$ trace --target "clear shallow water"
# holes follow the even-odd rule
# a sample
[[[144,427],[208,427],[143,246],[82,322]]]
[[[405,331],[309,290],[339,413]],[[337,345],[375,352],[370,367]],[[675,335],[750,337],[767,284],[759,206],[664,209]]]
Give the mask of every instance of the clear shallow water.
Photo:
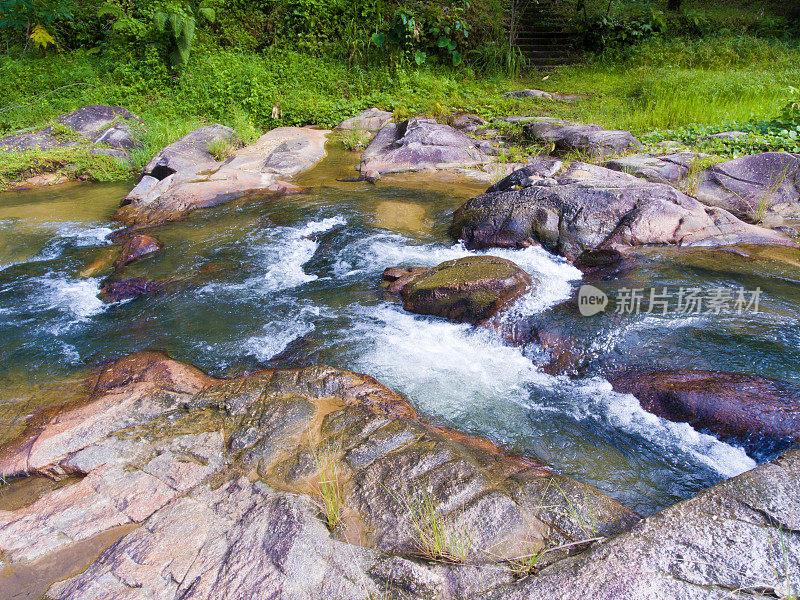
[[[363,372],[404,393],[432,420],[490,437],[516,451],[534,455],[566,473],[596,485],[641,513],[651,512],[757,464],[742,449],[682,424],[671,423],[644,412],[633,397],[614,393],[602,374],[617,366],[631,364],[732,370],[800,382],[798,306],[800,273],[796,251],[779,251],[746,261],[684,253],[671,257],[664,251],[650,253],[625,281],[630,285],[740,285],[763,288],[762,314],[732,318],[706,317],[605,316],[569,324],[591,349],[589,368],[581,379],[547,376],[535,366],[536,349],[510,346],[494,332],[407,313],[379,292],[380,273],[387,267],[403,264],[429,266],[470,253],[445,235],[453,209],[486,187],[417,176],[383,180],[378,186],[334,181],[351,174],[352,157],[337,152],[300,181],[311,189],[309,195],[255,203],[241,201],[194,214],[189,220],[156,230],[166,249],[127,268],[126,274],[168,282],[165,295],[107,306],[97,298],[100,282],[109,272],[117,251],[104,238],[116,226],[108,218],[129,186],[73,186],[0,196],[0,409],[0,425],[9,433],[34,406],[55,401],[53,393],[38,393],[42,385],[52,386],[82,368],[141,349],[160,349],[218,375],[232,375],[267,366],[324,363]],[[491,252],[521,264],[535,279],[534,292],[517,302],[505,320],[550,314],[581,285],[579,271],[539,248]]]

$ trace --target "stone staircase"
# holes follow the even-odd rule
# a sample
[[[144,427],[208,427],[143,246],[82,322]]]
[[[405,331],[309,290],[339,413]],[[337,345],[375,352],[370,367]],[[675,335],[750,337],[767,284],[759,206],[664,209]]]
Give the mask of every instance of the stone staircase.
[[[577,63],[580,58],[576,46],[576,34],[568,29],[568,22],[563,13],[570,8],[564,6],[563,1],[556,4],[556,0],[541,0],[537,2],[530,2],[524,10],[517,31],[516,43],[530,66],[541,70],[548,70],[557,67]]]

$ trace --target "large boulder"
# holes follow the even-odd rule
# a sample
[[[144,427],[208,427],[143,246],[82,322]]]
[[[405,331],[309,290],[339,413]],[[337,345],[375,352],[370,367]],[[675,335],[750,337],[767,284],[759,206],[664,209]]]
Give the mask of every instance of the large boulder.
[[[343,121],[336,126],[336,130],[359,130],[373,133],[382,129],[385,125],[393,120],[393,113],[376,108],[370,108],[353,117],[347,119]]]
[[[796,155],[783,152],[769,152],[739,158],[716,164],[702,171],[695,196],[701,202],[707,205],[723,208],[738,216],[757,222],[762,220],[769,214],[776,214],[782,217],[794,219],[800,218],[800,158]]]
[[[87,145],[96,146],[95,150],[101,153],[109,153],[127,159],[136,142],[131,124],[141,122],[137,116],[125,108],[99,105],[89,105],[58,117],[55,121],[67,130],[58,132],[55,127],[49,126],[39,130],[12,135],[0,139],[0,149],[18,152],[33,149],[47,150],[55,148]]]
[[[532,282],[530,275],[512,262],[503,258],[481,255],[447,261],[431,269],[400,269],[399,274],[397,268],[389,269],[384,273],[384,281],[388,282],[391,290],[400,295],[406,310],[420,314],[440,316],[456,322],[483,323],[499,312],[504,307],[528,291]],[[397,284],[402,281],[402,287]]]
[[[439,170],[473,166],[488,162],[491,145],[487,142],[478,142],[447,125],[441,124],[432,119],[415,118],[398,123],[390,123],[381,129],[362,155],[361,171],[375,170],[381,173],[428,170]]]
[[[667,185],[647,182],[633,176],[590,164],[573,162],[568,169],[554,180],[545,180],[520,190],[488,193],[469,200],[456,211],[450,233],[473,249],[492,247],[524,247],[538,242],[551,251],[573,260],[585,251],[601,248],[623,249],[643,245],[722,246],[741,244],[774,244],[794,246],[793,242],[780,233],[745,223],[723,209],[708,207]]]
[[[724,600],[741,597],[763,600],[795,597],[800,587],[800,451],[790,450],[779,458],[720,484],[643,520],[629,531],[608,540],[583,553],[556,563],[518,585],[500,587],[483,596],[489,600],[520,600],[554,598],[589,598],[599,600],[661,600],[666,599],[697,600]]]
[[[554,144],[554,154],[561,155],[575,151],[582,152],[592,157],[600,157],[624,153],[629,150],[641,146],[640,142],[628,131],[620,130],[607,130],[597,125],[589,125],[573,123],[548,117],[538,117],[533,121],[523,126],[523,134],[530,139]]]
[[[698,163],[709,156],[691,152],[679,152],[667,155],[659,156],[644,154],[615,158],[603,164],[606,168],[627,173],[654,183],[666,183],[677,187],[683,180],[695,172],[699,175],[699,171],[695,167]]]
[[[174,598],[368,598],[388,592],[419,600],[443,597],[464,600],[513,581],[513,571],[496,561],[540,548],[559,558],[590,537],[614,535],[632,526],[639,517],[596,489],[548,470],[531,459],[509,456],[491,442],[431,425],[421,418],[407,400],[366,376],[326,367],[261,372],[233,380],[217,380],[159,354],[146,351],[109,365],[89,380],[87,397],[37,416],[21,437],[0,447],[0,474],[10,478],[44,474],[70,485],[45,490],[23,505],[0,511],[0,567],[31,570],[37,577],[23,577],[10,589],[0,577],[2,596],[46,597],[63,600]],[[470,563],[429,565],[405,557],[468,559]],[[426,545],[426,530],[443,526],[443,547]],[[70,573],[56,573],[46,567],[70,556]],[[334,488],[341,500],[335,513],[325,508]],[[109,540],[99,547],[86,545],[97,539]]]
[[[672,421],[687,422],[696,428],[706,428],[718,434],[745,437],[751,434],[779,439],[800,440],[800,391],[785,383],[741,374],[699,370],[678,370],[631,369],[614,375],[609,378],[615,390],[634,395],[645,410]]]
[[[289,177],[311,168],[325,156],[325,142],[328,131],[305,128],[280,128],[270,131],[251,145],[240,149],[223,161],[216,160],[208,150],[210,144],[221,140],[234,144],[235,134],[231,128],[216,124],[198,129],[165,148],[145,166],[140,183],[127,195],[116,216],[129,224],[150,225],[182,218],[194,209],[210,207],[246,195],[257,197],[270,197],[302,191],[297,187],[278,178]]]

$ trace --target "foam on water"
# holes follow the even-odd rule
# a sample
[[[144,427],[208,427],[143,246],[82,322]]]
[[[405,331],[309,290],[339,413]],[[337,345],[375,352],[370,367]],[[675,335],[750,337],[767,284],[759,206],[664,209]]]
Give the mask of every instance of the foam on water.
[[[265,362],[276,356],[285,350],[291,342],[315,330],[317,326],[310,320],[320,315],[319,309],[314,307],[305,307],[300,313],[284,320],[272,320],[263,326],[264,334],[247,338],[241,346],[242,355],[253,357],[260,362]]]
[[[70,247],[74,248],[104,246],[111,244],[107,237],[114,231],[110,228],[105,226],[89,225],[69,223],[43,224],[42,228],[53,228],[56,236],[48,242],[33,260],[53,260],[61,256],[66,249]]]
[[[340,216],[317,220],[298,227],[275,227],[266,232],[259,232],[266,235],[267,239],[248,239],[255,263],[264,268],[264,273],[251,277],[241,284],[210,284],[201,289],[200,293],[218,292],[222,290],[237,293],[245,290],[258,293],[269,293],[294,288],[317,279],[316,275],[305,273],[304,266],[314,255],[320,245],[311,236],[329,231],[338,226],[346,224],[346,219]]]
[[[34,279],[30,281],[42,291],[38,299],[42,309],[57,309],[63,316],[67,317],[67,325],[86,321],[105,310],[106,306],[98,296],[100,289],[100,278],[73,279],[52,274]],[[60,329],[65,323],[59,323],[55,328]]]
[[[740,449],[698,432],[688,425],[669,422],[644,411],[633,397],[613,392],[609,383],[601,379],[573,381],[566,377],[555,377],[540,373],[519,348],[505,345],[489,331],[408,314],[397,306],[384,304],[376,307],[359,307],[354,309],[355,325],[349,333],[352,343],[359,345],[359,352],[353,359],[357,368],[378,378],[384,383],[408,395],[423,412],[479,430],[496,437],[503,434],[492,430],[492,424],[483,420],[490,406],[496,414],[501,414],[510,402],[531,411],[571,417],[579,422],[588,421],[598,427],[642,439],[672,462],[701,466],[726,476],[736,475],[755,466],[754,462]]]
[[[448,247],[435,244],[415,245],[407,238],[399,234],[380,233],[351,243],[342,251],[334,265],[334,274],[340,277],[346,277],[371,273],[378,273],[391,266],[407,265],[433,267],[445,261],[476,255],[491,255],[511,260],[532,276],[534,283],[531,292],[519,300],[508,312],[515,316],[537,313],[569,297],[572,291],[572,282],[581,279],[581,272],[561,258],[553,255],[540,247],[531,247],[520,250],[494,248],[486,251],[469,251],[461,242]]]

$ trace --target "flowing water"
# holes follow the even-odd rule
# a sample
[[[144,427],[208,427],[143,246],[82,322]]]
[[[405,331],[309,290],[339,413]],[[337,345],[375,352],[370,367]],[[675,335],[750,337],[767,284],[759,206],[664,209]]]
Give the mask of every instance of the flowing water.
[[[749,468],[781,449],[769,447],[746,450],[685,425],[668,422],[643,411],[632,396],[614,393],[603,375],[612,366],[629,364],[718,369],[777,377],[800,384],[798,302],[800,298],[800,257],[796,251],[771,250],[747,260],[701,253],[650,252],[642,257],[640,267],[622,278],[630,286],[740,286],[763,289],[760,315],[698,316],[610,315],[575,321],[574,328],[592,350],[588,370],[578,379],[544,374],[537,366],[537,348],[512,346],[492,331],[410,314],[380,293],[380,274],[386,267],[404,264],[427,266],[470,254],[445,234],[454,209],[486,186],[420,175],[384,179],[377,185],[335,182],[352,174],[353,155],[335,151],[318,167],[299,179],[310,193],[266,202],[240,201],[194,213],[188,220],[160,227],[155,233],[164,244],[162,252],[126,267],[125,275],[169,282],[163,295],[108,305],[97,299],[101,280],[110,273],[117,250],[105,237],[118,226],[108,218],[131,185],[73,185],[0,195],[0,441],[18,432],[27,414],[78,394],[81,369],[139,350],[156,348],[222,377],[274,366],[323,363],[367,373],[406,395],[430,420],[489,437],[515,451],[537,457],[561,471],[598,486],[645,515]],[[539,248],[490,252],[514,260],[535,278],[534,291],[516,304],[507,320],[543,315],[573,295],[582,282],[579,270]]]

